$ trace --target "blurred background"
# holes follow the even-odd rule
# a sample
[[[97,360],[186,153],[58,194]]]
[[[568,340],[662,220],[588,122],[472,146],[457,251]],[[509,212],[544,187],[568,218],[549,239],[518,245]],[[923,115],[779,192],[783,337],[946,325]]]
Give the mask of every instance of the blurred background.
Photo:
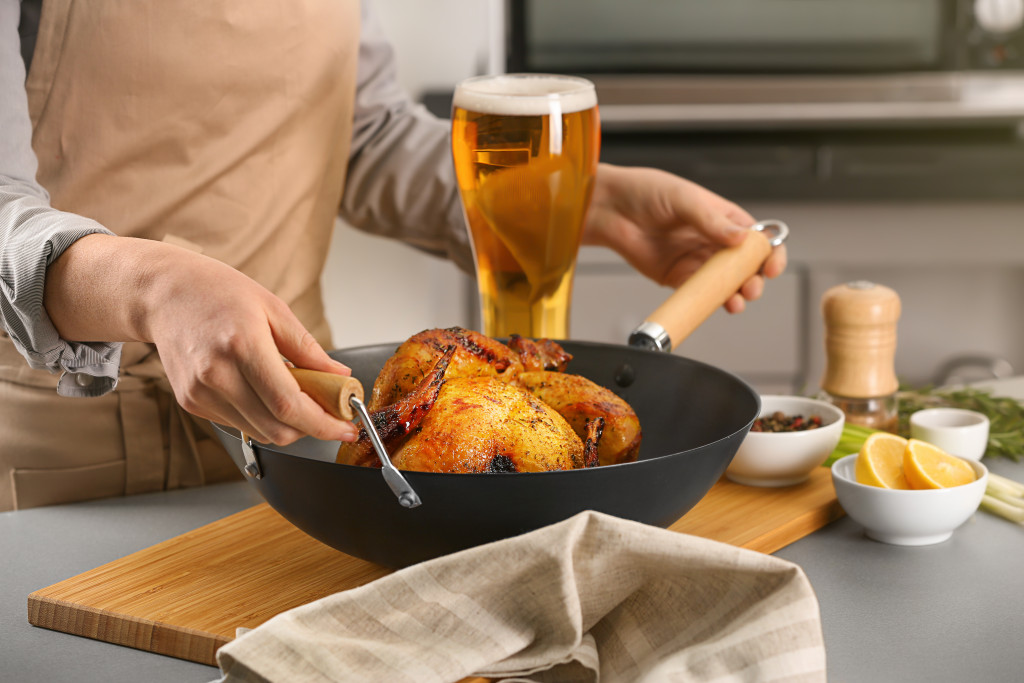
[[[641,0],[625,3],[608,0],[374,0],[374,8],[396,50],[400,80],[413,97],[446,118],[454,85],[468,76],[501,71],[542,71],[583,74],[597,83],[602,121],[602,161],[659,167],[682,175],[738,202],[756,217],[784,219],[791,227],[789,270],[740,316],[717,313],[676,351],[734,372],[765,393],[816,392],[824,363],[820,297],[829,286],[853,280],[868,279],[895,288],[903,302],[895,367],[901,380],[913,386],[1024,373],[1024,16],[1024,0]],[[450,264],[339,224],[324,284],[337,348],[400,340],[428,327],[479,324],[474,283]],[[602,249],[583,249],[576,271],[571,337],[624,344],[629,332],[669,294]],[[374,310],[367,310],[351,297],[352,286],[373,287]]]

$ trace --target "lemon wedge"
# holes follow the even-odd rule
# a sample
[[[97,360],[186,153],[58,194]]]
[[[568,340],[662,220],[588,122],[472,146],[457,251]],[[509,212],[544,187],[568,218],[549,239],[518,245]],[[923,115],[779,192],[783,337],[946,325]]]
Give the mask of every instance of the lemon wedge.
[[[951,455],[929,443],[911,438],[907,445],[904,457],[903,467],[907,481],[914,489],[930,489],[955,487],[975,481],[976,477],[975,471],[965,460]]]
[[[904,473],[904,455],[908,443],[906,439],[887,432],[875,432],[865,441],[858,455],[855,465],[855,476],[858,483],[890,489],[909,489],[910,485]]]

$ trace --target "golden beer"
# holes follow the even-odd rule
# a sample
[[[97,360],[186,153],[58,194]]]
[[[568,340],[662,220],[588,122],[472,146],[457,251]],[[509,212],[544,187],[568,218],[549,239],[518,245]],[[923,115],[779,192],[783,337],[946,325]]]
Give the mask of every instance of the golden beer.
[[[530,337],[567,338],[572,283],[583,223],[590,200],[599,157],[600,133],[596,94],[593,85],[585,79],[562,76],[523,74],[474,78],[459,84],[454,95],[452,121],[453,159],[465,214],[472,238],[485,334],[504,337],[514,333]]]

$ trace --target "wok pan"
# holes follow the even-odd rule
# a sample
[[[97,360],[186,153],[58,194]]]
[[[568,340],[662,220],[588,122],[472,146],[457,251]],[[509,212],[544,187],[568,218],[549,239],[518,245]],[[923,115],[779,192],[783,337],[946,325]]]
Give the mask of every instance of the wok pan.
[[[411,509],[400,505],[377,469],[334,463],[338,444],[306,437],[288,446],[253,444],[254,467],[247,461],[238,431],[215,424],[218,437],[242,472],[249,468],[249,481],[275,510],[307,534],[345,553],[389,567],[398,568],[466,548],[516,535],[565,519],[586,509],[667,528],[695,505],[724,472],[760,410],[760,397],[749,385],[728,372],[700,362],[650,348],[575,341],[559,341],[574,357],[566,371],[584,376],[622,396],[636,411],[644,434],[638,461],[578,470],[532,473],[446,474],[407,471],[401,472],[423,503]],[[399,343],[392,343],[332,351],[329,355],[350,367],[355,378],[368,388]],[[670,345],[665,328],[651,320],[644,324],[659,333],[639,336],[651,347]],[[738,285],[729,283],[725,293],[735,292]],[[751,273],[763,262],[765,254],[761,253]]]

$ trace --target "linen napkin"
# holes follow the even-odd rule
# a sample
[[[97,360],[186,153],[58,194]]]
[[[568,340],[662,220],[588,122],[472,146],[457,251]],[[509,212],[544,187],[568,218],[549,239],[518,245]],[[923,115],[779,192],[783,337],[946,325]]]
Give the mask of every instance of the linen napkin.
[[[825,681],[825,658],[818,603],[807,578],[797,565],[763,554],[598,513],[585,511],[559,524],[415,565],[364,585],[285,612],[221,648],[216,656],[225,683],[317,683],[338,682],[451,683],[472,675],[517,682],[634,683],[673,681]]]

